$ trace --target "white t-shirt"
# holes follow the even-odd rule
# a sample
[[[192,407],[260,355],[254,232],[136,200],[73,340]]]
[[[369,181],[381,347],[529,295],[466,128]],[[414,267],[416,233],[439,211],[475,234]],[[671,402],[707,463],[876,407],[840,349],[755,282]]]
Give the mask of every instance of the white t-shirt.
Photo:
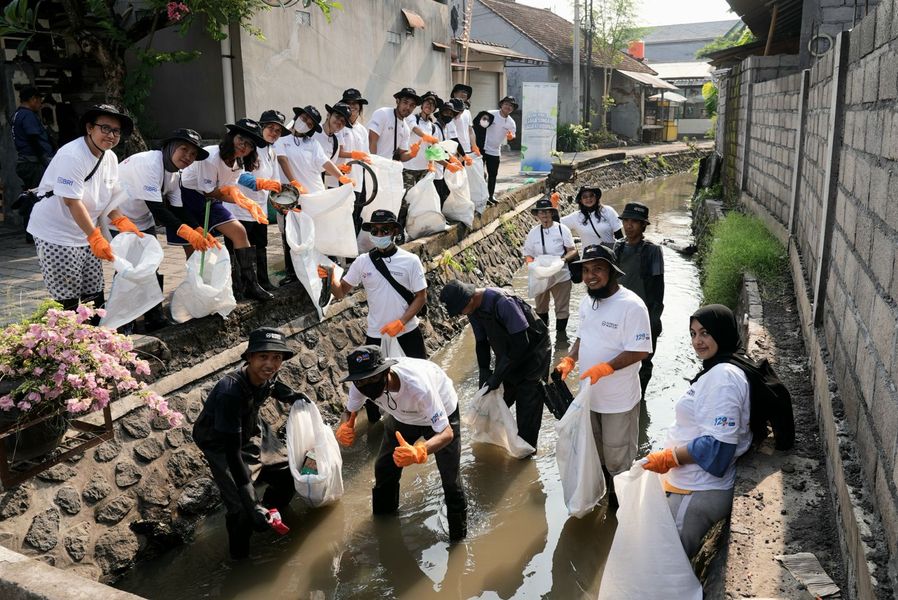
[[[342,140],[342,131],[346,130],[345,126],[341,131],[339,131],[332,135],[328,135],[323,131],[314,133],[312,139],[316,140],[321,146],[324,153],[330,161],[336,163],[339,158],[339,153]],[[339,181],[330,175],[325,175],[325,187],[332,188],[340,186]]]
[[[362,284],[366,292],[369,311],[367,321],[367,335],[373,338],[382,338],[380,331],[387,324],[400,318],[407,309],[409,305],[373,264],[369,254],[365,253],[357,256],[342,279],[354,287]],[[424,269],[418,256],[398,247],[396,253],[383,259],[390,273],[399,284],[414,293],[424,290],[427,286]],[[414,317],[406,323],[400,335],[413,330],[418,326],[418,317]]]
[[[561,222],[569,227],[573,233],[580,237],[581,243],[584,248],[591,245],[601,245],[612,246],[615,240],[613,234],[622,228],[622,224],[615,210],[611,206],[601,205],[600,216],[594,212],[590,212],[589,222],[584,223],[584,216],[580,209],[561,218]]]
[[[457,137],[454,121],[450,121],[445,124],[441,128],[439,124],[435,124],[434,131],[434,136],[441,141],[450,140]],[[435,180],[440,180],[444,179],[445,167],[435,162]]]
[[[96,224],[101,215],[114,208],[114,202],[123,199],[124,195],[118,184],[118,160],[114,152],[106,151],[99,166],[88,181],[84,181],[100,160],[92,154],[84,137],[79,137],[59,149],[48,166],[36,191],[39,198],[49,191],[54,194],[41,200],[34,206],[27,230],[34,237],[57,245],[74,247],[88,246],[87,237],[77,224],[63,198],[80,199],[87,210],[92,222]]]
[[[732,489],[734,485],[736,459],[747,451],[751,443],[749,383],[745,374],[739,367],[725,362],[713,367],[693,384],[675,405],[675,421],[669,429],[665,447],[684,446],[698,437],[710,436],[719,441],[736,445],[736,450],[732,460],[723,477],[716,477],[697,464],[689,464],[671,469],[666,475],[667,481],[676,487],[688,490]]]
[[[272,145],[269,145],[258,150],[258,168],[251,173],[258,179],[269,179],[280,180],[280,170],[276,161],[276,152]],[[250,199],[260,206],[263,211],[267,213],[269,190],[254,190],[241,186],[240,191]],[[246,210],[234,204],[228,207],[233,216],[241,221],[254,222],[255,218]]]
[[[410,146],[417,142],[421,142],[418,154],[415,158],[406,161],[403,165],[403,170],[422,170],[427,169],[427,162],[425,150],[428,145],[423,142],[421,137],[414,133],[414,128],[417,127],[422,130],[425,134],[436,137],[434,132],[436,125],[431,121],[422,118],[418,121],[419,115],[412,114],[406,119],[406,123],[410,131]]]
[[[465,109],[454,118],[453,123],[455,126],[457,137],[465,153],[471,152],[471,142],[469,129],[472,123],[472,117],[469,110]]]
[[[220,187],[237,184],[238,177],[245,171],[235,158],[233,166],[229,166],[220,156],[220,151],[218,145],[211,145],[204,148],[209,154],[208,158],[202,161],[196,161],[183,171],[181,184],[184,188],[194,190],[201,193],[206,194]],[[229,203],[227,207],[237,206]]]
[[[345,127],[339,132],[341,144],[345,152],[358,151],[369,153],[368,138],[368,130],[358,118],[351,128]],[[362,167],[354,164],[349,176],[356,182],[358,192],[361,191],[362,179],[364,171]],[[351,158],[341,158],[334,164],[341,164],[349,162]]]
[[[311,138],[288,135],[279,139],[275,144],[276,155],[286,157],[296,180],[310,193],[322,192],[326,189],[321,177],[322,169],[328,158],[319,143]],[[289,182],[284,174],[284,181]]]
[[[486,133],[483,152],[492,156],[500,156],[501,150],[501,146],[507,143],[506,135],[509,132],[516,135],[516,124],[512,116],[502,117],[499,110],[491,110],[487,111],[494,116],[493,123],[486,129]]]
[[[367,128],[379,135],[375,154],[392,160],[395,149],[409,150],[410,131],[405,121],[396,116],[394,107],[382,107],[373,112]],[[394,146],[394,129],[396,141]]]
[[[561,257],[566,253],[565,248],[575,248],[572,233],[565,224],[553,222],[549,229],[543,229],[541,223],[533,227],[527,234],[522,249],[524,255],[534,257],[542,255],[548,255]]]
[[[618,291],[609,298],[598,301],[597,308],[593,308],[593,298],[587,295],[582,298],[579,308],[579,326],[577,335],[580,339],[579,362],[581,374],[595,365],[610,361],[624,351],[653,352],[648,311],[643,301],[633,292],[621,286]],[[588,386],[591,410],[602,413],[617,413],[629,411],[641,400],[639,373],[641,362],[637,362],[600,379],[593,386],[586,380],[580,384]]]
[[[419,426],[431,426],[435,432],[442,432],[449,424],[448,417],[457,409],[458,399],[452,381],[438,365],[428,360],[405,357],[393,359],[398,362],[390,368],[400,379],[400,389],[396,392],[385,392],[373,402],[401,423]],[[356,412],[363,407],[367,398],[350,382],[349,387],[349,397],[346,407],[349,412]],[[413,445],[414,440],[406,440]]]
[[[170,203],[177,202],[176,207],[181,205],[179,184],[180,172],[166,172],[163,166],[162,151],[152,150],[131,155],[119,164],[119,180],[128,197],[117,207],[126,216],[143,232],[156,224],[152,215],[145,202],[162,202],[164,197]],[[110,225],[110,229],[117,229],[114,225]]]

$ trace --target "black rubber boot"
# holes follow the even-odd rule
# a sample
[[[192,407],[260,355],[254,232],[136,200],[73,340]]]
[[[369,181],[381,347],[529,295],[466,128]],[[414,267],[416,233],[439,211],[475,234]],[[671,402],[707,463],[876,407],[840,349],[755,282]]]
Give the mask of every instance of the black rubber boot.
[[[399,501],[399,483],[392,486],[376,487],[372,488],[372,509],[374,515],[385,515],[392,514],[398,511]]]
[[[101,291],[95,294],[81,297],[80,300],[80,304],[85,304],[93,303],[94,309],[103,308],[105,304],[105,298],[104,291]],[[99,326],[100,317],[96,315],[88,321],[88,324],[95,326]]]
[[[467,534],[467,513],[449,513],[447,515],[449,530],[449,536],[450,542],[456,542],[465,538]]]
[[[549,313],[537,313],[537,315],[547,326],[549,323]]]
[[[229,514],[226,514],[226,529],[228,534],[229,548],[229,553],[232,559],[237,560],[241,560],[247,558],[249,554],[251,531],[248,521],[239,513]]]
[[[569,340],[566,329],[568,322],[568,318],[561,319],[556,317],[556,345],[567,345]]]
[[[232,290],[236,301],[244,300],[244,285],[242,273],[239,260],[237,256],[236,250],[226,237],[225,240],[231,261]]]
[[[285,277],[279,282],[279,286],[283,286],[298,282],[294,267],[292,262],[292,258],[290,253],[290,249],[285,236],[282,236],[282,240],[285,265]]]
[[[257,277],[256,270],[256,249],[252,247],[235,249],[235,254],[237,258],[240,271],[244,287],[243,291],[246,298],[263,301],[267,301],[273,299],[273,295],[260,287]]]
[[[330,301],[332,296],[331,287],[332,274],[333,272],[333,267],[327,267],[328,276],[321,279],[322,287],[318,302],[319,306],[323,308],[327,306]]]
[[[149,310],[144,316],[144,328],[147,333],[150,333],[171,325],[176,323],[167,316],[161,302]],[[161,273],[156,273],[157,279],[160,289],[164,290],[164,277]]]
[[[256,248],[256,258],[257,276],[260,287],[266,291],[271,292],[275,291],[278,288],[272,284],[269,278],[267,250],[266,248]]]
[[[62,305],[63,310],[75,310],[79,303],[79,298],[71,298],[69,299],[56,300]]]

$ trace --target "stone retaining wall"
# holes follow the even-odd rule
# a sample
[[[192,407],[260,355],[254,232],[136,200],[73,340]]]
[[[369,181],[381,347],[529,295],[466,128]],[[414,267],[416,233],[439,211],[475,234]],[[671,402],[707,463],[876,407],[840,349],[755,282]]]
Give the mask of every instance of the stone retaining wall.
[[[200,518],[219,507],[219,495],[202,456],[192,442],[190,430],[212,385],[228,370],[239,364],[246,330],[264,323],[282,326],[298,353],[282,367],[282,379],[307,394],[320,405],[326,420],[334,424],[343,402],[344,357],[352,346],[364,341],[366,308],[363,293],[350,296],[328,310],[331,316],[319,324],[306,298],[299,317],[278,319],[289,312],[258,304],[242,304],[239,319],[206,318],[174,330],[161,340],[171,354],[168,376],[164,368],[152,386],[186,415],[187,424],[174,430],[130,398],[113,403],[115,439],[59,465],[15,489],[0,492],[0,545],[92,579],[109,580],[132,566],[140,558],[189,540]],[[421,321],[428,350],[433,352],[462,329],[462,320],[449,319],[438,300],[438,289],[450,278],[457,277],[483,285],[508,286],[522,263],[518,249],[534,222],[528,209],[542,192],[542,182],[508,192],[466,235],[456,226],[444,233],[407,244],[406,248],[420,255],[427,268],[429,316]],[[577,184],[596,184],[604,188],[689,169],[697,156],[693,151],[663,157],[613,162],[581,173]],[[277,402],[266,403],[262,416],[277,426],[283,426],[287,411]],[[566,184],[558,188],[565,198],[563,213],[570,210],[574,188]]]

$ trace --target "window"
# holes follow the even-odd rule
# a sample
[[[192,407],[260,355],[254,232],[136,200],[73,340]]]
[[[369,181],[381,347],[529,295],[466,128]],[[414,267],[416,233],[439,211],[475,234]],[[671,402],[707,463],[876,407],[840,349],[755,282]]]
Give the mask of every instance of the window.
[[[401,37],[397,32],[387,31],[387,42],[389,43],[398,45],[401,44]]]
[[[306,11],[297,10],[295,13],[295,24],[301,26],[311,26],[311,13]]]

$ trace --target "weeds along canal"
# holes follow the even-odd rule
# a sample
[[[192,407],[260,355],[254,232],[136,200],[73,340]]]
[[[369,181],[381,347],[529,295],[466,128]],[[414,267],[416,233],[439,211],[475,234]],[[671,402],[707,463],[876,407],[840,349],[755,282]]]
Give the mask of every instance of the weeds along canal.
[[[371,518],[372,464],[381,440],[382,426],[374,426],[369,435],[362,417],[355,446],[344,450],[344,498],[335,506],[311,510],[294,501],[293,512],[284,516],[292,531],[285,537],[267,534],[253,536],[251,558],[243,563],[229,562],[223,512],[217,513],[200,524],[194,542],[139,565],[115,586],[153,600],[191,600],[202,598],[328,599],[333,598],[595,598],[616,525],[615,517],[602,506],[583,519],[568,518],[555,460],[555,419],[546,409],[536,457],[519,461],[493,446],[468,444],[464,425],[461,469],[469,504],[468,539],[449,547],[440,477],[433,461],[404,469],[398,517]],[[700,304],[698,272],[692,260],[664,247],[666,293],[662,333],[658,342],[654,373],[643,406],[640,443],[643,452],[663,441],[663,431],[673,420],[673,404],[698,368],[688,337],[688,317]],[[626,201],[639,200],[651,208],[651,223],[646,236],[657,243],[666,237],[681,242],[689,239],[691,219],[688,209],[695,176],[681,174],[608,190],[601,200],[621,212]],[[445,369],[457,386],[462,413],[477,389],[477,370],[470,327],[431,358]],[[585,288],[576,285],[571,300],[572,314],[568,329],[572,339],[577,327],[576,310]],[[523,268],[514,280],[515,292],[526,297],[526,276]],[[567,350],[556,348],[553,366]],[[575,392],[577,371],[568,382]]]

